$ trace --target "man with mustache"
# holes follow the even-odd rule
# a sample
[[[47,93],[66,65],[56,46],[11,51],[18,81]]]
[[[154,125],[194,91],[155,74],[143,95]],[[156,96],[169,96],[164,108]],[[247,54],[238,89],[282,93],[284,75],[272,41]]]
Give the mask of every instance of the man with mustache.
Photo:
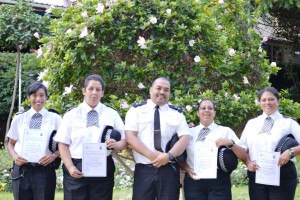
[[[127,141],[133,150],[133,155],[136,163],[134,175],[133,196],[132,200],[155,200],[174,200],[179,199],[180,184],[179,171],[177,164],[174,163],[174,158],[183,153],[188,144],[190,134],[186,120],[180,109],[170,104],[169,105],[170,89],[170,81],[164,77],[160,77],[153,82],[150,91],[150,99],[133,105],[127,113],[125,120],[125,128]],[[169,151],[166,148],[167,144],[177,132],[179,139]]]

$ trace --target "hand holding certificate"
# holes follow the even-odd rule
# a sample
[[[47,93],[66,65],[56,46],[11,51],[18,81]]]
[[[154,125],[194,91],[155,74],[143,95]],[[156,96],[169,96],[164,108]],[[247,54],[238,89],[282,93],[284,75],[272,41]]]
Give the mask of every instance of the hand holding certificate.
[[[105,177],[107,176],[106,171],[107,173],[107,151],[106,144],[104,143],[84,143],[83,146],[82,168],[83,175],[86,177]]]
[[[260,169],[256,170],[256,177],[255,182],[261,184],[279,186],[280,184],[280,168],[278,165],[278,161],[280,156],[280,152],[272,152],[260,151],[258,152],[257,161],[258,166],[259,164],[259,168]]]
[[[21,153],[22,151],[21,155],[29,162],[38,163],[40,159],[41,158],[46,154],[46,150],[48,142],[47,134],[45,131],[38,129],[25,129],[23,139],[23,143]]]
[[[197,142],[195,143],[194,156],[194,172],[198,175],[193,177],[195,179],[205,178],[208,179],[213,179],[217,178],[217,156],[218,150],[214,142],[205,143],[203,142]]]

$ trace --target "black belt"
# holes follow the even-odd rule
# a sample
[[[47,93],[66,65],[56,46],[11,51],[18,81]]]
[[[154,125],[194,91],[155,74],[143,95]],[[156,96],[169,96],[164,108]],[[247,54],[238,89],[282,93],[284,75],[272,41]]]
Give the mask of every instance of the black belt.
[[[28,167],[44,167],[38,163],[37,163],[28,162],[24,164],[21,166]]]

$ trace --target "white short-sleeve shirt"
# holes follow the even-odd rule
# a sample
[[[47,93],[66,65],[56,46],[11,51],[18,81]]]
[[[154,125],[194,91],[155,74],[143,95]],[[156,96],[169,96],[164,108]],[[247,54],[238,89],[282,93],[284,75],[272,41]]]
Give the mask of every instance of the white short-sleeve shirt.
[[[21,148],[23,144],[23,140],[24,132],[25,129],[29,129],[29,125],[32,117],[36,112],[32,107],[31,109],[23,113],[16,116],[12,121],[10,129],[8,132],[7,137],[12,138],[10,139],[16,140],[15,148],[14,149],[17,154],[21,155]],[[57,113],[50,112],[44,108],[42,108],[39,113],[42,115],[42,119],[41,130],[47,131],[48,135],[48,141],[47,143],[48,145],[51,134],[54,130],[58,130],[59,127],[61,122],[61,118],[60,115],[56,114]],[[51,153],[49,149],[47,147],[46,154],[50,154]]]
[[[95,126],[86,127],[87,121],[87,116],[88,112],[93,109],[85,102],[83,102],[76,107],[65,113],[62,122],[54,139],[55,141],[69,145],[70,154],[72,158],[78,159],[82,159],[82,143],[101,143],[101,139],[103,131],[106,126],[110,126],[121,133],[121,139],[125,139],[124,124],[120,116],[117,111],[101,103],[98,104],[94,109],[99,115],[99,127]]]
[[[300,143],[300,127],[298,123],[291,118],[287,118],[285,117],[277,111],[270,116],[274,120],[274,124],[271,130],[267,133],[260,133],[262,128],[264,124],[264,121],[267,116],[265,113],[255,118],[248,121],[243,132],[241,137],[241,141],[245,144],[249,151],[250,161],[257,161],[257,155],[258,151],[266,151],[273,152],[275,149],[280,139],[284,136],[290,134],[294,136],[298,143]]]
[[[206,135],[205,141],[215,141],[220,138],[223,138],[232,140],[238,145],[246,149],[245,145],[242,143],[231,128],[219,125],[213,123],[206,127],[210,129],[210,131],[207,136]],[[189,144],[187,148],[187,163],[190,168],[194,169],[194,145],[202,128],[204,128],[205,127],[201,124],[197,126],[190,129],[191,134],[192,132],[193,137],[190,139]],[[199,142],[203,142],[201,141],[196,141]]]
[[[153,151],[156,151],[154,147],[154,114],[156,105],[149,99],[145,103],[135,107],[130,108],[126,115],[125,122],[125,130],[134,131],[138,132],[137,137],[144,143],[146,147]],[[166,145],[171,139],[173,135],[177,133],[179,137],[185,135],[191,135],[186,120],[184,116],[179,109],[173,107],[168,104],[159,107],[160,118],[161,132],[161,146],[163,151],[165,151]],[[149,159],[133,150],[133,155],[136,163],[149,164],[152,162]]]

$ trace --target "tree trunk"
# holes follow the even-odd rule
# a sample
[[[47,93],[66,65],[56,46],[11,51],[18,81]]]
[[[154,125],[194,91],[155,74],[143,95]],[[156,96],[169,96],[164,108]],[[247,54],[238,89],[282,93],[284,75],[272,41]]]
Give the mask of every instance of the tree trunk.
[[[16,98],[16,94],[18,82],[19,73],[19,69],[21,61],[21,50],[18,44],[16,44],[17,52],[17,64],[15,74],[15,79],[13,92],[11,105],[9,115],[7,120],[6,129],[5,137],[5,141],[7,141],[7,137],[6,136],[10,127],[10,124],[14,107]]]

